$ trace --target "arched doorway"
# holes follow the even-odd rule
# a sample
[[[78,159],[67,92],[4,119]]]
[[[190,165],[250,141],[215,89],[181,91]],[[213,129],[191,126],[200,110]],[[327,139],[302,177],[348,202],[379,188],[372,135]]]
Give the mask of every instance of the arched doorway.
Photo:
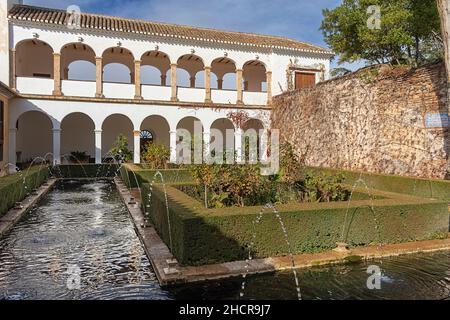
[[[91,162],[95,157],[95,137],[94,135],[95,125],[91,118],[85,114],[81,113],[72,113],[64,118],[61,124],[61,152],[64,162]]]
[[[51,155],[53,151],[53,125],[48,115],[42,112],[36,111],[29,111],[20,116],[16,124],[17,133],[16,138],[16,160],[18,164],[25,166],[30,163],[35,159],[39,157],[44,158],[49,161],[51,161],[52,157]]]
[[[186,117],[179,121],[177,128],[177,158],[179,163],[191,164],[194,163],[198,164],[203,162],[203,136],[204,128],[202,122],[198,118],[192,117]]]
[[[119,136],[123,136],[126,139],[127,147],[131,154],[129,154],[126,160],[130,161],[134,158],[132,157],[134,148],[134,137],[133,133],[134,127],[132,122],[127,116],[119,114],[113,114],[106,118],[103,123],[102,128],[102,150],[103,156],[110,156],[110,150],[114,147],[117,140]]]
[[[234,157],[235,147],[234,139],[235,139],[234,133],[235,129],[234,125],[230,119],[224,118],[215,120],[211,126],[211,153],[213,157],[217,158],[221,156],[224,157],[225,155],[228,161],[233,161]]]

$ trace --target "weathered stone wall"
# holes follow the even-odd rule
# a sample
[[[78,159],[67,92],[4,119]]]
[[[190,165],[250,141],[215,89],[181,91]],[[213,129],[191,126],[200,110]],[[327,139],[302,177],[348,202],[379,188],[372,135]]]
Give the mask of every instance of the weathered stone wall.
[[[448,128],[426,128],[426,113],[447,113],[445,89],[445,68],[441,62],[414,70],[403,68],[392,69],[386,66],[368,69],[320,84],[316,88],[290,92],[274,97],[272,120],[272,128],[280,130],[281,142],[289,141],[295,145],[299,154],[306,154],[307,165],[382,173],[434,178],[446,178],[447,156],[449,149]]]

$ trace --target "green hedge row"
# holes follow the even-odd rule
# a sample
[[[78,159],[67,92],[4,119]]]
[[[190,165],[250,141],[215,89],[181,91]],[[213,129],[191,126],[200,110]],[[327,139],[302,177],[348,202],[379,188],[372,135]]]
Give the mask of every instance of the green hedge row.
[[[352,202],[348,211],[348,203],[296,204],[280,206],[281,216],[286,226],[292,249],[295,254],[325,251],[336,247],[336,243],[342,240],[342,231],[347,211],[347,243],[353,247],[379,243],[395,243],[447,237],[449,229],[449,218],[447,202],[427,200],[428,199],[393,199],[373,200],[375,211],[371,209],[371,201],[364,200]],[[200,265],[242,260],[248,257],[247,245],[252,242],[253,230],[253,223],[262,208],[258,207],[205,210],[201,203],[191,198],[176,188],[167,186],[173,246],[172,252],[183,265]],[[267,212],[256,229],[256,240],[253,249],[254,256],[258,258],[287,255],[288,250],[282,230],[278,220],[274,214]],[[155,185],[149,202],[149,185],[145,183],[142,187],[143,204],[145,211],[149,213],[152,221],[165,243],[169,245],[168,221],[163,189],[161,185]]]
[[[365,187],[365,183],[369,188],[393,192],[407,194],[427,198],[432,198],[450,200],[450,181],[446,180],[440,180],[426,179],[410,177],[378,174],[364,173],[352,171],[324,168],[309,168],[314,171],[332,174],[342,174],[345,178],[345,183],[352,185],[358,182],[358,187]],[[361,179],[364,183],[357,181]]]
[[[49,177],[50,173],[48,167],[40,167],[36,166],[22,172],[0,178],[0,217],[15,205],[15,203],[21,201],[31,192],[42,185]]]
[[[176,169],[158,170],[154,170],[138,169],[134,166],[124,165],[121,169],[121,177],[125,184],[129,187],[136,188],[138,185],[141,186],[146,183],[161,183],[161,177],[156,172],[161,172],[165,183],[169,184],[184,183],[189,183],[193,182],[192,176],[189,170]]]
[[[76,164],[74,165],[61,165],[53,167],[52,171],[55,177],[60,178],[72,179],[97,178],[110,178],[115,176],[119,167],[115,164],[86,164],[80,165]]]

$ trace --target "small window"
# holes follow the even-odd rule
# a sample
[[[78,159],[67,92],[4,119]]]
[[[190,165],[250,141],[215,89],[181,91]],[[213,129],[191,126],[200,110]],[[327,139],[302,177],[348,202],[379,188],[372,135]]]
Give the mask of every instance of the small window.
[[[51,75],[49,74],[33,73],[33,77],[42,78],[46,78],[50,79],[51,77]]]
[[[296,72],[295,75],[295,87],[296,89],[300,89],[314,87],[316,84],[316,74],[314,73],[300,72]]]
[[[146,145],[151,144],[154,142],[154,137],[152,132],[148,130],[142,130],[140,136],[141,145],[141,149],[145,148]]]

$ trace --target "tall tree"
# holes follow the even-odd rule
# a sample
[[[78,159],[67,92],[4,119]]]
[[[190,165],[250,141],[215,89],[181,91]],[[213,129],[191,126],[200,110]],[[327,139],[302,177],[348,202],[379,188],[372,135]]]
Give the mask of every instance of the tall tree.
[[[331,10],[327,9],[323,11],[324,19],[321,26],[326,42],[339,56],[339,62],[352,62],[363,59],[371,63],[405,63],[418,65],[440,57],[442,51],[436,39],[440,39],[440,25],[438,12],[435,0],[343,0],[341,5]],[[380,8],[380,19],[379,28],[371,28],[369,24],[373,12],[368,12],[368,8],[375,5]]]
[[[450,97],[450,0],[439,0],[437,1],[441,24],[442,39],[444,46],[445,54],[444,54],[447,73],[447,77],[449,89],[449,99]]]

